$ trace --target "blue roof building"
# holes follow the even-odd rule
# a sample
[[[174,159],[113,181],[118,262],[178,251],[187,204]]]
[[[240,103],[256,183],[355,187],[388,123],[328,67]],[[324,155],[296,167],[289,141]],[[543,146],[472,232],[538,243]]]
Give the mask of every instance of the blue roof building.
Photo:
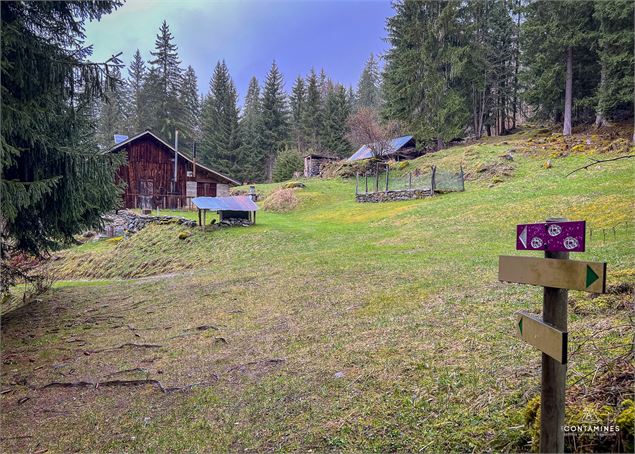
[[[416,144],[413,136],[408,135],[400,137],[391,140],[389,149],[384,152],[383,157],[395,157],[403,153],[407,150],[410,151],[414,150]],[[348,160],[352,161],[364,159],[368,159],[373,157],[372,148],[372,144],[367,144],[360,147]]]

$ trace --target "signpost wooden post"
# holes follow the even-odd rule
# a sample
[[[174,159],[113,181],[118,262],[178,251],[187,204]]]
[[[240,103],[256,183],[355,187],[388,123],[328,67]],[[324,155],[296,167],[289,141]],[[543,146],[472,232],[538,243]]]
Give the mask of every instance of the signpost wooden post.
[[[543,250],[545,258],[509,256],[499,256],[499,281],[544,286],[542,317],[522,311],[517,313],[517,332],[522,339],[542,351],[541,423],[540,434],[540,453],[564,452],[564,436],[565,392],[568,336],[567,323],[568,289],[573,289],[596,293],[606,293],[606,263],[575,261],[569,260],[569,252],[583,252],[585,248],[585,221],[569,222],[564,219],[550,218],[545,223],[517,225],[517,250]]]

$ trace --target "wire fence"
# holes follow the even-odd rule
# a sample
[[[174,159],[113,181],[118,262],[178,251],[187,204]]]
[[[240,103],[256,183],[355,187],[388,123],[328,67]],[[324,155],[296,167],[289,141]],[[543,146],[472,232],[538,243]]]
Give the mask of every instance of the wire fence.
[[[378,192],[401,191],[430,191],[430,193],[460,192],[465,190],[464,181],[464,175],[462,167],[458,173],[440,169],[433,165],[429,169],[412,171],[406,174],[398,174],[387,166],[383,171],[369,172],[356,175],[356,194],[372,194]]]
[[[603,247],[609,245],[615,241],[618,241],[622,239],[627,235],[627,239],[631,240],[635,239],[635,222],[625,220],[617,223],[609,227],[597,227],[587,222],[588,229],[587,234],[587,249],[594,247]]]

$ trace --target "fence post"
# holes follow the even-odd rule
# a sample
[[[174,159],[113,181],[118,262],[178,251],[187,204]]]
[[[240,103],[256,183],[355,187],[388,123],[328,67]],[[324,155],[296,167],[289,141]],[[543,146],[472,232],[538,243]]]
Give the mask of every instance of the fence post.
[[[386,183],[385,192],[388,192],[389,186],[389,167],[387,163],[386,166]]]
[[[368,194],[368,169],[365,173],[365,193]]]
[[[464,191],[464,173],[462,167],[462,163],[460,166],[460,173],[461,187],[461,191]]]
[[[379,163],[376,163],[376,175],[375,188],[375,192],[378,192],[378,188],[379,174]]]
[[[412,187],[412,172],[409,172],[409,188],[411,191]]]
[[[436,173],[436,165],[434,165],[432,166],[431,185],[431,195],[434,195],[436,187],[435,181]]]
[[[356,183],[355,194],[358,195],[359,178],[359,174],[360,173],[356,172]]]

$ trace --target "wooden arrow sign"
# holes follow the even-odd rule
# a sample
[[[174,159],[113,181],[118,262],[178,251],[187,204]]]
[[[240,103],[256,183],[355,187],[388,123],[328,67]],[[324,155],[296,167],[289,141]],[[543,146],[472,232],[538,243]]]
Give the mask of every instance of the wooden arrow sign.
[[[518,336],[526,342],[563,364],[567,364],[567,353],[568,333],[565,331],[561,331],[549,324],[544,322],[540,316],[524,311],[516,312],[516,332]]]
[[[542,258],[515,256],[499,256],[499,280],[501,281],[550,287],[585,291],[593,293],[606,293],[606,262],[591,262]]]

